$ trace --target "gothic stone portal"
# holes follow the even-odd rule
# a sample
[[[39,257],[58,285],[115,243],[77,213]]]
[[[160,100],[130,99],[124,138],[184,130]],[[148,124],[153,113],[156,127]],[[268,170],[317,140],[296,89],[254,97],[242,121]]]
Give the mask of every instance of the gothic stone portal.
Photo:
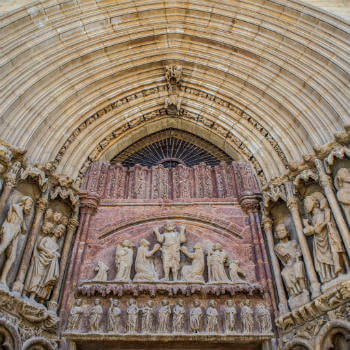
[[[240,349],[259,349],[272,338],[272,320],[275,309],[269,270],[263,245],[257,208],[260,192],[255,176],[249,164],[239,162],[225,163],[212,167],[202,164],[190,168],[180,165],[174,168],[166,168],[161,165],[150,168],[137,165],[131,168],[99,162],[94,162],[90,169],[84,183],[80,226],[66,285],[61,316],[64,321],[64,336],[82,349],[96,349],[103,343],[105,349],[167,348],[202,349],[231,349],[235,346]]]

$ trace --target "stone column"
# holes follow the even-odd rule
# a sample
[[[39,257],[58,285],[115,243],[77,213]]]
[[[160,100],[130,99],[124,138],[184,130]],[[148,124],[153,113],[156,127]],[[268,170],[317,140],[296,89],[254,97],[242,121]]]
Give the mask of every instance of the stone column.
[[[26,243],[24,251],[22,256],[22,260],[17,275],[17,277],[13,285],[13,291],[17,292],[21,294],[23,291],[24,285],[24,281],[27,271],[29,267],[32,255],[36,240],[40,231],[43,216],[48,204],[48,191],[43,194],[41,198],[38,199],[36,209],[34,220],[28,237]]]
[[[270,258],[273,271],[276,284],[276,287],[279,299],[279,303],[278,308],[281,316],[289,311],[288,308],[286,292],[285,293],[284,285],[282,280],[280,267],[279,262],[274,250],[274,244],[272,228],[272,220],[268,217],[264,217],[262,222],[264,229],[267,243],[270,255]]]
[[[328,201],[341,235],[348,255],[350,258],[350,231],[345,220],[341,209],[333,189],[332,179],[326,173],[322,161],[316,158],[315,164],[319,174],[319,182],[323,189]]]
[[[69,220],[67,227],[67,232],[62,251],[61,255],[60,264],[59,278],[54,287],[51,299],[48,303],[48,309],[52,311],[56,312],[58,308],[58,301],[60,292],[64,277],[67,263],[71,246],[73,236],[75,231],[79,224],[78,217],[78,213],[75,213]]]
[[[299,243],[302,253],[306,269],[307,274],[310,282],[311,287],[312,299],[320,295],[320,285],[314,268],[313,261],[307,242],[306,238],[303,232],[303,227],[299,211],[298,202],[297,198],[293,196],[289,196],[287,200],[287,206],[292,215],[293,220],[295,225],[297,235]]]

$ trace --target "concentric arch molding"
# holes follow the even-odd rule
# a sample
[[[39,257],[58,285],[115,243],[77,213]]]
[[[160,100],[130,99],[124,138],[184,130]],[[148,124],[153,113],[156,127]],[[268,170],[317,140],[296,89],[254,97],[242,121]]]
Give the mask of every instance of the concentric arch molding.
[[[250,114],[244,111],[236,105],[228,101],[228,99],[223,99],[214,95],[193,87],[183,85],[181,88],[181,92],[191,95],[197,96],[208,101],[208,103],[226,108],[237,115],[238,119],[242,118],[258,133],[263,136],[276,152],[282,163],[287,169],[288,165],[288,162],[285,154],[267,129]],[[102,117],[108,113],[129,102],[151,95],[158,94],[167,90],[165,85],[160,85],[148,89],[144,89],[127,96],[122,97],[102,108],[87,118],[71,133],[57,154],[54,160],[54,167],[57,167],[67,150],[77,137],[88,127],[93,124]],[[243,152],[242,152],[241,146],[237,148],[244,157],[249,159],[253,155],[247,149]],[[258,174],[261,169],[261,167],[254,165]],[[266,176],[260,177],[260,181]],[[226,133],[230,133],[228,129]],[[240,140],[238,144],[242,144]],[[104,142],[105,138],[100,144]]]
[[[150,122],[157,121],[169,118],[165,109],[161,108],[141,116],[123,124],[113,131],[101,141],[97,145],[87,158],[80,170],[76,180],[76,185],[79,186],[85,173],[92,162],[98,160],[104,152],[118,140],[122,138],[127,133],[145,125]],[[266,177],[260,164],[253,154],[239,138],[234,135],[227,129],[215,122],[196,113],[181,109],[179,115],[175,118],[193,122],[197,126],[207,129],[234,146],[243,157],[252,164],[262,185],[266,184]]]

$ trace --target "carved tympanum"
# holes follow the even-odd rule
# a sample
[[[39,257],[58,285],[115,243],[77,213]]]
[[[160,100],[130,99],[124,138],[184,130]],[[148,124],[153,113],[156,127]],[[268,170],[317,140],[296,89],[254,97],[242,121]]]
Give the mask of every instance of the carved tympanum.
[[[131,269],[133,262],[134,248],[134,244],[132,243],[128,240],[124,240],[123,242],[118,244],[116,249],[116,253],[115,260],[117,272],[115,280],[118,281],[125,281],[127,282],[131,280],[130,273],[131,273]]]
[[[183,246],[181,250],[185,256],[192,260],[191,265],[186,265],[182,267],[181,273],[183,281],[197,282],[204,283],[204,279],[203,275],[205,267],[204,256],[202,245],[200,243],[196,243],[194,247],[194,252],[189,252],[187,248]]]
[[[228,261],[228,255],[222,248],[221,244],[217,243],[213,247],[213,248],[208,250],[207,262],[208,264],[208,277],[209,283],[226,282],[230,282],[226,273],[225,269],[225,265]]]
[[[331,211],[328,205],[328,201],[321,192],[316,192],[304,198],[304,204],[306,212],[310,215],[310,222],[308,219],[304,219],[304,234],[308,236],[313,236],[313,255],[315,268],[319,275],[322,283],[327,282],[335,278],[341,273],[345,272],[345,266],[347,266],[347,260],[342,242]]]
[[[96,273],[95,277],[90,281],[107,281],[107,273],[109,269],[102,261],[99,261],[96,266],[94,270]]]
[[[1,272],[0,281],[3,285],[7,286],[7,276],[10,269],[16,258],[17,249],[19,240],[19,234],[21,233],[25,234],[27,231],[25,220],[25,216],[29,215],[33,205],[33,201],[29,196],[24,196],[18,203],[11,205],[8,211],[4,222],[0,230],[0,255],[5,254],[5,262]]]

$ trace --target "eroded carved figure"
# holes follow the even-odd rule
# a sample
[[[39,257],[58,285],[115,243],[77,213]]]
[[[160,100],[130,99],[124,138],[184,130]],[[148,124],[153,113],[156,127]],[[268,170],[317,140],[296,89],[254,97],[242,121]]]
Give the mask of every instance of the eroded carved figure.
[[[50,208],[46,214],[42,232],[44,236],[39,242],[34,252],[30,269],[28,274],[26,290],[32,299],[36,298],[40,302],[49,299],[51,291],[58,279],[59,275],[59,267],[60,249],[59,240],[65,234],[67,220],[61,213],[57,212],[51,213]]]
[[[138,315],[139,309],[136,303],[136,300],[132,298],[131,297],[128,301],[127,316],[127,332],[131,333],[135,333],[137,331]]]
[[[231,300],[227,300],[226,303],[226,305],[224,309],[224,318],[225,328],[225,332],[229,333],[230,332],[234,332],[235,330],[235,325],[236,309],[233,304],[233,301]]]
[[[257,322],[259,326],[260,332],[265,333],[271,332],[272,330],[272,326],[270,312],[263,303],[261,303],[257,306],[256,313]]]
[[[223,282],[229,282],[225,269],[225,265],[228,260],[228,256],[226,252],[222,248],[221,244],[217,243],[213,247],[213,248],[208,250],[207,262],[208,266],[208,283]]]
[[[170,276],[170,272],[172,272],[173,278],[175,281],[178,280],[178,276],[180,265],[180,245],[186,242],[185,231],[185,225],[181,226],[181,231],[177,233],[175,225],[171,222],[167,222],[164,226],[164,233],[160,235],[158,228],[153,229],[156,236],[158,242],[162,244],[162,257],[164,273],[164,280],[169,280]]]
[[[141,239],[139,249],[138,247],[135,263],[135,269],[136,273],[134,277],[134,281],[157,281],[158,277],[155,268],[153,259],[153,255],[160,249],[160,245],[155,243],[154,248],[150,250],[150,243],[145,239]]]
[[[195,300],[193,303],[193,307],[190,311],[190,328],[191,332],[195,333],[199,333],[201,328],[202,310],[199,300]]]
[[[313,236],[313,256],[315,268],[319,275],[322,283],[327,282],[338,276],[340,272],[343,273],[347,262],[345,251],[327,200],[322,193],[316,192],[304,198],[304,204],[306,212],[310,215],[310,222],[308,219],[304,219],[304,234],[308,236]]]
[[[185,246],[181,247],[181,250],[185,256],[192,260],[192,264],[183,266],[181,272],[182,278],[184,281],[197,282],[204,283],[204,279],[203,275],[205,267],[204,258],[204,254],[202,246],[199,242],[194,245],[194,253],[189,252]]]
[[[184,329],[185,325],[185,311],[184,304],[182,299],[178,299],[177,303],[173,309],[173,331],[177,333],[182,333],[186,330]]]
[[[346,168],[340,168],[337,172],[337,173],[334,179],[334,183],[337,190],[337,198],[341,205],[344,211],[348,223],[350,226],[350,169]]]
[[[275,232],[275,236],[280,242],[276,244],[274,249],[276,254],[282,263],[283,267],[281,273],[283,279],[288,293],[291,296],[295,296],[300,294],[307,289],[304,264],[302,260],[302,255],[301,250],[296,240],[289,240],[289,233],[287,229],[283,223],[279,223],[281,224],[276,225]]]
[[[158,318],[158,331],[161,333],[169,333],[169,325],[171,313],[171,309],[168,300],[165,299],[161,301],[161,308],[159,309]]]
[[[218,332],[218,312],[216,308],[216,303],[214,300],[210,300],[208,304],[208,307],[206,311],[207,324],[206,329],[207,332]]]
[[[29,196],[24,196],[18,203],[11,205],[8,211],[4,222],[0,230],[0,255],[5,254],[5,261],[2,270],[0,278],[0,283],[7,286],[7,276],[10,269],[16,258],[16,256],[19,238],[19,233],[25,234],[27,231],[27,229],[25,221],[25,217],[29,215],[33,205],[33,201]]]
[[[94,306],[90,308],[88,318],[89,327],[92,332],[100,332],[101,330],[101,326],[103,315],[103,310],[101,305],[99,304],[101,303],[100,299],[96,298],[94,301]]]
[[[237,260],[233,260],[233,259],[229,261],[229,272],[230,280],[234,283],[248,283],[244,280],[246,279],[246,275],[240,266],[240,262]]]
[[[84,308],[82,306],[82,300],[80,299],[76,299],[73,307],[71,308],[69,316],[67,329],[70,330],[79,330],[81,326],[81,322],[83,317],[84,312]]]
[[[102,261],[99,261],[97,264],[97,265],[94,270],[96,273],[95,277],[90,281],[107,281],[107,273],[109,269]]]
[[[115,260],[117,272],[115,280],[118,281],[123,281],[127,282],[131,280],[130,274],[133,261],[134,248],[134,244],[128,240],[124,240],[124,241],[118,244],[116,250],[116,255]]]
[[[107,329],[109,332],[118,333],[122,333],[122,327],[121,318],[122,312],[119,306],[120,303],[118,299],[115,299],[111,298],[110,300],[111,304],[109,309],[108,312],[108,324]]]
[[[153,330],[153,322],[154,318],[153,311],[153,302],[152,300],[148,300],[141,310],[142,317],[141,320],[141,331],[144,333],[151,333]]]
[[[254,315],[253,311],[250,306],[251,305],[249,300],[246,300],[243,304],[241,310],[241,317],[242,321],[243,329],[242,328],[243,333],[252,333],[254,329]]]

